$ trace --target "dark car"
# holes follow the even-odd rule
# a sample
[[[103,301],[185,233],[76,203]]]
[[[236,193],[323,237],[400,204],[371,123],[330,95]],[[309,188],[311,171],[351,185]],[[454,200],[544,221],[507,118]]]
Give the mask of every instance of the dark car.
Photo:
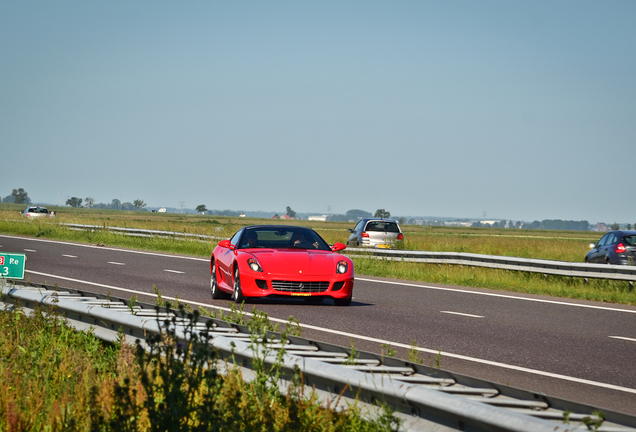
[[[634,265],[636,260],[636,230],[615,230],[607,233],[596,243],[591,243],[589,247],[593,248],[586,254],[585,262],[594,263],[614,264],[623,265]]]

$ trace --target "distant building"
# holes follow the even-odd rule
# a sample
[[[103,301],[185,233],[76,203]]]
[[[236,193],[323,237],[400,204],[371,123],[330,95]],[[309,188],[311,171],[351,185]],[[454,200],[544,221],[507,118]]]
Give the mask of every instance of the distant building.
[[[282,219],[289,220],[294,219],[294,218],[285,214],[286,215],[282,215],[278,218],[280,219]]]
[[[326,221],[328,216],[329,215],[322,215],[320,216],[309,216],[308,219],[310,221]]]
[[[444,222],[445,227],[446,226],[465,227],[471,227],[474,222],[475,221],[451,221],[447,222]]]
[[[610,231],[609,227],[604,223],[598,222],[595,227],[592,231],[601,232],[606,232]]]

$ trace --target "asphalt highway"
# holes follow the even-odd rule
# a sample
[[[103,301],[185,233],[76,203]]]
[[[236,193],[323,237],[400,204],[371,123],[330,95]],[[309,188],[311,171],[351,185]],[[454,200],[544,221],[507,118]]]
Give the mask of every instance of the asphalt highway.
[[[410,349],[415,346],[424,364],[439,364],[444,369],[606,409],[636,415],[636,307],[481,289],[456,287],[368,277],[357,275],[352,306],[336,307],[328,300],[320,305],[309,305],[300,300],[256,300],[246,306],[246,312],[256,308],[267,313],[271,319],[286,322],[291,315],[301,323],[304,337],[378,353],[395,349],[397,357],[406,358]],[[125,297],[137,295],[140,301],[155,303],[154,286],[165,299],[176,299],[197,306],[230,310],[229,300],[212,300],[209,291],[209,260],[203,258],[13,236],[0,235],[0,252],[26,253],[26,279],[38,283],[44,283]]]

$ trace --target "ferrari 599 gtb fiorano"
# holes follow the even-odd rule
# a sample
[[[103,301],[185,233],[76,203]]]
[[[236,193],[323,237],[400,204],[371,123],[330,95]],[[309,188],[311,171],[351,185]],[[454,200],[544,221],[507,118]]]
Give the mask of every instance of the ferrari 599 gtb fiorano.
[[[211,294],[214,299],[231,297],[237,303],[256,297],[302,297],[308,302],[317,303],[326,298],[331,298],[336,305],[347,306],[351,303],[354,280],[354,269],[352,261],[347,257],[335,252],[345,249],[345,244],[337,243],[330,247],[315,231],[308,228],[293,226],[263,225],[245,227],[234,234],[230,240],[221,241],[212,253],[210,266],[211,274]]]

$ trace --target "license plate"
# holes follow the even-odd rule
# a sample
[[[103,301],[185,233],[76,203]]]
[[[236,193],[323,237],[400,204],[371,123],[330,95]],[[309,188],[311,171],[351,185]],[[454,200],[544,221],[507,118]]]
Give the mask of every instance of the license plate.
[[[291,293],[292,296],[311,296],[311,294],[309,293]]]
[[[392,247],[388,244],[377,244],[376,247],[379,248],[389,248]]]

